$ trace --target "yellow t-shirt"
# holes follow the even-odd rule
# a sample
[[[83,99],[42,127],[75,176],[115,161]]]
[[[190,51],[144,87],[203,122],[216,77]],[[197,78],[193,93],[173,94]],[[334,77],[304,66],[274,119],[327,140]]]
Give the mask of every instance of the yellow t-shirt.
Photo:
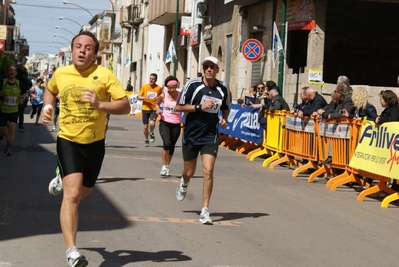
[[[127,96],[121,84],[114,74],[110,70],[98,65],[94,65],[88,70],[82,73],[78,72],[73,65],[58,68],[54,73],[47,86],[48,90],[55,95],[60,93],[60,105],[59,124],[60,130],[58,133],[58,137],[80,144],[89,144],[104,138],[105,130],[105,123],[106,113],[98,110],[93,109],[91,105],[82,101],[81,96],[85,88],[95,89],[96,94],[99,100],[104,102],[108,100],[110,95],[113,100],[117,100]]]
[[[143,100],[142,106],[142,110],[149,111],[154,111],[156,110],[156,106],[155,108],[156,101],[155,98],[162,94],[162,88],[158,85],[154,86],[156,87],[151,87],[151,85],[150,84],[146,84],[142,86],[139,92],[139,96],[143,96],[144,97],[149,96],[149,99],[147,100]]]

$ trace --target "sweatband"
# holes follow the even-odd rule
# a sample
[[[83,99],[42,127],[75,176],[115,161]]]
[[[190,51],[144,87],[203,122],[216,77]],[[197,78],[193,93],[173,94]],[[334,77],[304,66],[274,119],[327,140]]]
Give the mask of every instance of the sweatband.
[[[53,106],[50,104],[46,104],[43,109],[43,111],[45,111],[49,109],[53,109]]]
[[[175,80],[171,80],[165,85],[168,86],[178,86],[178,82]]]

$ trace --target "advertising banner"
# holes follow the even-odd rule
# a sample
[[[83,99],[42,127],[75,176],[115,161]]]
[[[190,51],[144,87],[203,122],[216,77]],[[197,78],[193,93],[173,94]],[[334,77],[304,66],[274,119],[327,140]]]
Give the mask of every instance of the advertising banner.
[[[379,126],[375,125],[374,122],[364,120],[360,138],[354,154],[350,161],[349,166],[354,168],[359,169],[380,175],[392,178],[399,179],[399,122],[393,122],[385,123]]]
[[[232,104],[231,107],[227,127],[224,129],[219,126],[219,132],[239,139],[256,143],[263,143],[263,132],[258,120],[259,116],[259,109],[254,109],[248,106],[243,107],[238,104]]]

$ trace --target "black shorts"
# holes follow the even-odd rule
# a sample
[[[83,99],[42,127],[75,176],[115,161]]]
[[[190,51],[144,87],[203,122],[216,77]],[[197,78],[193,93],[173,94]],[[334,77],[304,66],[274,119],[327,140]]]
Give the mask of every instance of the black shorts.
[[[19,112],[18,111],[13,113],[2,113],[0,110],[0,127],[8,126],[7,125],[8,122],[17,123],[18,117]]]
[[[197,158],[199,153],[202,155],[205,154],[213,155],[216,159],[217,156],[219,144],[214,144],[200,145],[196,146],[189,144],[184,144],[183,142],[182,148],[183,160],[185,161],[189,161],[193,160]]]
[[[156,121],[157,116],[156,111],[142,111],[142,120],[143,124],[149,124],[149,120]]]
[[[58,163],[60,168],[61,176],[64,177],[70,174],[75,173],[83,173],[83,186],[91,188],[95,185],[97,179],[100,172],[103,160],[105,153],[105,148],[104,139],[95,142],[90,144],[80,144],[72,142],[62,138],[57,138],[57,153]]]
[[[54,114],[55,116],[59,116],[60,110],[59,106],[56,106],[55,109]]]

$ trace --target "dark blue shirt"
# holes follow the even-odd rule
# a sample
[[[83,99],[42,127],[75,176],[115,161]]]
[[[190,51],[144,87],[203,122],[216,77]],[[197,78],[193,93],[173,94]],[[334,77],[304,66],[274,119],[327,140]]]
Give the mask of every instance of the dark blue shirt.
[[[201,104],[208,99],[212,99],[214,104],[211,109],[198,112],[191,112],[187,114],[185,121],[183,137],[183,143],[186,144],[197,145],[214,144],[218,144],[218,134],[219,110],[228,110],[230,107],[230,103],[229,92],[227,84],[216,79],[217,85],[214,87],[209,87],[204,84],[201,77],[192,79],[186,83],[177,102],[178,105],[196,105]]]

